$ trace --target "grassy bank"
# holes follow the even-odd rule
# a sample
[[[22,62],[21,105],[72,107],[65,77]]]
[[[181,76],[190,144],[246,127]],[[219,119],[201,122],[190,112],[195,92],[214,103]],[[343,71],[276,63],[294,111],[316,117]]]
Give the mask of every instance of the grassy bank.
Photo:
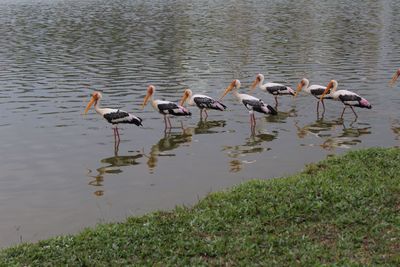
[[[36,265],[41,266],[78,265],[101,266],[133,264],[142,265],[243,265],[269,265],[285,266],[323,264],[354,265],[400,265],[400,149],[369,149],[349,153],[343,156],[330,158],[319,163],[310,165],[301,173],[290,177],[270,180],[257,180],[245,183],[225,192],[211,194],[192,208],[179,207],[170,212],[159,212],[140,217],[129,218],[125,223],[100,225],[94,229],[88,229],[77,235],[58,237],[34,244],[26,244],[0,251],[0,265]]]

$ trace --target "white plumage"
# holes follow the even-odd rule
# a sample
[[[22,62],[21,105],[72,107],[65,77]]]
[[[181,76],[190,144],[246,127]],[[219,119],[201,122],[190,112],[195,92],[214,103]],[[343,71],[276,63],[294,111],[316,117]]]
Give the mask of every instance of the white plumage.
[[[91,99],[87,105],[86,109],[85,109],[84,113],[85,115],[93,104],[95,111],[110,123],[113,124],[114,137],[118,137],[119,141],[120,137],[118,129],[117,124],[134,124],[138,126],[142,126],[142,119],[136,116],[125,111],[119,109],[105,108],[100,108],[100,101],[102,98],[102,93],[95,91],[92,95]]]

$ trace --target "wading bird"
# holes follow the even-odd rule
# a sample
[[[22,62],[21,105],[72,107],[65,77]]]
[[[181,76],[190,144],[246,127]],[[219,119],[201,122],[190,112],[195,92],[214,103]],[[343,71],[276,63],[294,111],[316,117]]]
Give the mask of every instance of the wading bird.
[[[178,116],[191,116],[191,112],[187,110],[187,109],[175,103],[169,101],[161,100],[155,100],[153,99],[153,95],[155,91],[155,87],[153,85],[149,85],[147,89],[147,93],[145,97],[142,106],[142,110],[148,102],[149,98],[154,109],[155,110],[164,116],[165,128],[165,129],[172,128],[171,123],[169,117],[169,115]],[[167,124],[168,121],[168,126]]]
[[[267,114],[277,115],[277,112],[272,106],[264,104],[262,100],[247,94],[242,94],[238,93],[238,89],[239,89],[241,84],[239,80],[235,79],[231,83],[225,90],[221,98],[219,99],[221,99],[231,91],[232,91],[233,95],[245,106],[249,112],[250,116],[250,121],[252,128],[256,123],[255,118],[254,111],[262,113]]]
[[[208,117],[207,110],[208,109],[218,110],[223,111],[227,108],[226,107],[223,103],[208,96],[204,95],[197,94],[193,95],[192,91],[190,89],[186,89],[180,102],[180,105],[183,106],[186,100],[189,99],[188,104],[192,106],[195,105],[200,109],[200,117],[202,120],[202,114],[204,109],[205,115],[205,119]]]
[[[336,80],[331,80],[328,84],[325,90],[321,96],[319,101],[323,101],[325,95],[329,92],[333,100],[341,101],[344,105],[345,105],[341,115],[341,118],[343,118],[344,112],[347,106],[351,106],[350,107],[357,118],[358,117],[356,113],[353,108],[353,107],[357,107],[371,109],[371,105],[370,104],[366,99],[351,91],[345,90],[340,90],[336,91],[338,84]]]
[[[257,74],[256,78],[253,82],[251,86],[251,90],[254,90],[259,84],[259,87],[262,91],[267,92],[271,94],[275,97],[275,103],[277,108],[278,104],[278,100],[277,97],[281,95],[294,95],[295,93],[293,89],[289,87],[282,84],[276,83],[272,83],[270,82],[263,84],[264,79],[264,75],[262,74]]]
[[[297,88],[294,96],[296,97],[301,90],[303,89],[304,91],[305,92],[312,95],[318,99],[319,100],[321,96],[324,92],[326,88],[326,86],[320,85],[309,85],[309,80],[305,78],[303,78],[297,86]],[[332,97],[328,94],[326,94],[323,99],[322,101],[318,101],[317,102],[317,112],[319,112],[319,103],[321,102],[323,107],[323,112],[325,112],[324,98],[325,99],[332,99]]]
[[[393,75],[391,80],[389,84],[391,85],[389,86],[393,87],[395,84],[400,75],[400,69],[398,69],[394,75]]]
[[[120,140],[120,137],[117,125],[120,124],[134,124],[138,126],[142,126],[142,119],[127,112],[119,109],[104,108],[100,108],[99,104],[102,97],[101,93],[97,91],[92,93],[91,99],[87,105],[86,110],[85,108],[84,114],[87,114],[88,111],[93,104],[95,111],[113,125],[114,137]]]

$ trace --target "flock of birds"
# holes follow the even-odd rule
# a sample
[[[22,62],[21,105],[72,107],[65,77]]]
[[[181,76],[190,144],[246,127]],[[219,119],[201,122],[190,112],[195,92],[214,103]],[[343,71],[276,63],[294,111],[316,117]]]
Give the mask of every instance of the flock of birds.
[[[208,116],[207,110],[217,110],[224,111],[227,107],[220,101],[230,92],[243,104],[248,111],[250,116],[250,123],[251,127],[255,127],[256,123],[254,112],[273,115],[277,115],[278,96],[286,95],[295,97],[299,94],[301,90],[313,96],[317,99],[317,112],[319,112],[319,106],[321,102],[324,112],[325,108],[324,100],[332,100],[341,101],[344,106],[341,116],[342,118],[347,107],[350,107],[356,117],[357,117],[354,107],[371,109],[371,105],[367,100],[356,93],[348,90],[337,90],[338,84],[337,80],[331,80],[327,86],[319,85],[310,85],[309,80],[304,78],[300,81],[295,91],[288,86],[282,84],[269,82],[264,84],[264,76],[258,73],[249,90],[253,90],[258,86],[261,90],[274,96],[275,100],[275,108],[270,105],[266,104],[260,99],[250,95],[238,92],[241,84],[238,79],[233,80],[225,90],[221,98],[217,100],[207,95],[195,94],[189,89],[184,90],[180,104],[165,100],[153,99],[155,89],[155,85],[149,85],[142,106],[142,110],[150,100],[152,107],[164,117],[165,129],[172,128],[169,116],[191,116],[191,112],[183,106],[187,100],[189,105],[198,107],[200,111],[200,118],[203,119],[203,111],[206,119]],[[114,136],[119,142],[120,138],[117,124],[134,124],[141,127],[143,119],[120,109],[104,108],[100,108],[100,102],[102,95],[99,91],[92,92],[91,101],[87,105],[84,114],[86,114],[93,104],[96,112],[113,125]],[[389,82],[392,87],[400,76],[400,69],[398,69]]]

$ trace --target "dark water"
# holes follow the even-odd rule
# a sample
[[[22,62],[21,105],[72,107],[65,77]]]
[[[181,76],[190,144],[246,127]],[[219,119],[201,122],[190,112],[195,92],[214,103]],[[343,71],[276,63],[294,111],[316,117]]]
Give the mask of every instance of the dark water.
[[[192,204],[209,192],[226,188],[252,178],[271,178],[293,173],[303,168],[304,164],[353,149],[376,146],[398,146],[400,141],[400,84],[395,89],[387,87],[391,76],[400,65],[400,1],[193,1],[17,0],[0,0],[0,215],[0,247],[27,241],[32,241],[63,233],[74,233],[85,227],[159,209],[169,209],[181,204]],[[229,94],[224,101],[229,107],[227,112],[211,112],[207,122],[200,121],[198,112],[194,107],[192,119],[172,119],[174,126],[184,125],[184,129],[176,128],[165,134],[162,118],[149,107],[139,109],[148,84],[157,85],[156,97],[177,101],[187,86],[195,92],[218,97],[233,78],[241,79],[245,93],[257,73],[263,73],[269,81],[283,82],[295,87],[301,78],[308,77],[312,83],[325,84],[331,79],[338,79],[340,88],[352,89],[367,98],[373,106],[373,110],[358,110],[358,121],[349,110],[340,120],[341,103],[328,102],[325,117],[317,118],[314,99],[302,93],[297,99],[281,97],[278,117],[257,116],[257,126],[253,135],[250,130],[247,111]],[[87,116],[81,115],[93,89],[103,91],[102,106],[123,108],[143,117],[145,128],[123,126],[119,150],[115,149],[112,128],[92,110]],[[253,94],[273,104],[271,96],[258,90]]]

